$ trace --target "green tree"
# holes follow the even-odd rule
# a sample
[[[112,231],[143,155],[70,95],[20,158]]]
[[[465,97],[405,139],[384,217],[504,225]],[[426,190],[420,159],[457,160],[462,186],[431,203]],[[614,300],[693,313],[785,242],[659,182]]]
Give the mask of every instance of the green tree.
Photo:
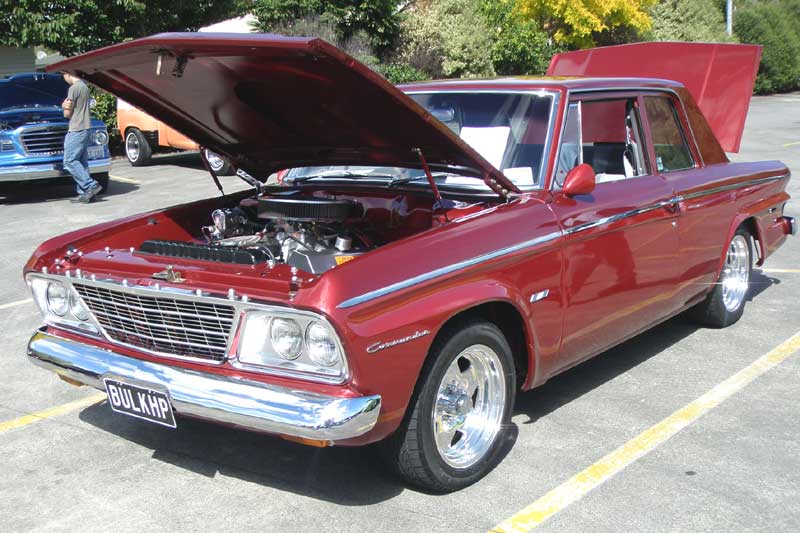
[[[726,34],[726,23],[724,13],[720,10],[717,0],[662,0],[650,10],[652,22],[652,39],[660,41],[717,42],[731,42],[736,40]]]
[[[481,10],[487,20],[492,40],[491,57],[495,72],[500,75],[540,75],[545,73],[552,55],[559,51],[559,47],[551,43],[546,32],[532,20],[520,17],[515,0],[481,0]]]
[[[797,19],[789,16],[796,4],[788,2],[749,2],[738,7],[734,17],[734,31],[743,43],[763,45],[763,51],[755,86],[755,92],[762,93],[783,92],[793,90],[800,86],[800,37]]]
[[[427,74],[432,77],[480,77],[493,76],[495,73],[492,62],[492,43],[491,34],[486,19],[480,11],[480,0],[437,0],[429,2],[417,2],[404,18],[402,40],[398,57],[399,61]]]
[[[393,47],[399,34],[400,20],[397,1],[393,0],[254,0],[253,13],[257,19],[256,27],[259,31],[295,35],[300,35],[297,26],[309,25],[307,21],[320,21],[335,28],[337,44],[347,42],[359,35],[365,35],[370,45],[380,57]]]
[[[244,13],[250,3],[245,0],[10,0],[0,0],[0,45],[26,47],[39,45],[66,55],[73,55],[126,40],[166,31],[193,31],[204,25]]]

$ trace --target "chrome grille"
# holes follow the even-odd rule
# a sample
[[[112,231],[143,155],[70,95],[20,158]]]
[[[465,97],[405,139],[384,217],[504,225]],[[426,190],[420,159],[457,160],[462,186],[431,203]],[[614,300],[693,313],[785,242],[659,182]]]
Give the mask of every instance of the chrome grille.
[[[23,132],[21,136],[23,146],[28,154],[53,155],[63,153],[64,140],[67,132],[67,127],[51,128],[43,129],[33,129]]]
[[[225,359],[227,346],[235,316],[234,306],[229,305],[173,298],[166,296],[148,296],[115,290],[88,284],[73,283],[74,288],[82,298],[107,336],[113,341],[142,348],[163,355],[220,362]]]

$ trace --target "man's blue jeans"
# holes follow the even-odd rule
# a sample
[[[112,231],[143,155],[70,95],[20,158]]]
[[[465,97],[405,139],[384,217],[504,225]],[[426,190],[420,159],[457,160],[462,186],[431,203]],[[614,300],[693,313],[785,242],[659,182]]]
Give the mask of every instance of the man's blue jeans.
[[[99,184],[92,179],[89,172],[88,159],[88,151],[90,136],[90,130],[84,130],[82,131],[69,131],[66,136],[64,142],[64,156],[63,163],[64,169],[70,173],[76,183],[78,194],[83,194]]]

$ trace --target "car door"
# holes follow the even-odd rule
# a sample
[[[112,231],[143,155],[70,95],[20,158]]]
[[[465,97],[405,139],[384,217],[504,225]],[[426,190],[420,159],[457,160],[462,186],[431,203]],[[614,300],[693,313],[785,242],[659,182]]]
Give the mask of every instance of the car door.
[[[678,249],[675,221],[678,215],[670,201],[673,197],[673,189],[665,179],[653,172],[641,120],[642,97],[634,93],[607,93],[603,94],[583,94],[570,100],[559,153],[557,157],[552,208],[559,220],[563,231],[564,270],[563,274],[565,310],[559,365],[566,366],[600,352],[656,322],[677,308],[674,284],[676,276],[674,263]],[[592,166],[596,174],[596,187],[591,194],[572,197],[562,194],[560,187],[569,169],[584,162]]]

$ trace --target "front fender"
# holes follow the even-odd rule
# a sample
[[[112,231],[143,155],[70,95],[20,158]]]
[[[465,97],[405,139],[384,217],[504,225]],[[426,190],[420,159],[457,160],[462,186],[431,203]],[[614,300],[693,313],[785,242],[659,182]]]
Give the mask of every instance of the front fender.
[[[382,413],[377,426],[370,434],[370,440],[379,440],[391,433],[398,427],[408,407],[423,366],[437,336],[448,321],[469,310],[486,303],[503,302],[512,305],[520,315],[525,326],[525,335],[529,360],[529,374],[536,368],[537,334],[528,326],[531,317],[523,295],[508,280],[500,278],[473,278],[452,281],[437,290],[421,291],[399,302],[365,306],[352,313],[347,320],[344,333],[353,378],[352,386],[364,394],[380,393],[383,401]]]

